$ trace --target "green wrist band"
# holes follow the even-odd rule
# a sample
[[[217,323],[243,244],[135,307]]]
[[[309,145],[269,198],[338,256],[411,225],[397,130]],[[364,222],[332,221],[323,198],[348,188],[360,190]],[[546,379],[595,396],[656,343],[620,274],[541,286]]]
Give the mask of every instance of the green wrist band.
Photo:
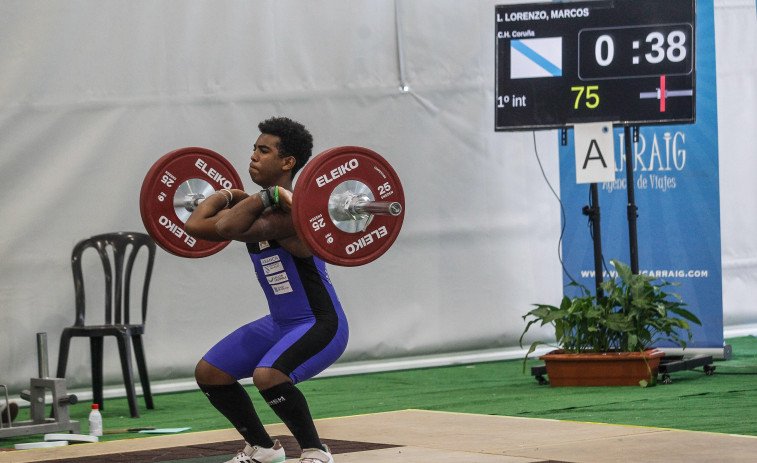
[[[279,194],[278,190],[279,190],[278,186],[272,186],[267,189],[268,195],[272,202],[272,205],[275,207],[279,205]]]

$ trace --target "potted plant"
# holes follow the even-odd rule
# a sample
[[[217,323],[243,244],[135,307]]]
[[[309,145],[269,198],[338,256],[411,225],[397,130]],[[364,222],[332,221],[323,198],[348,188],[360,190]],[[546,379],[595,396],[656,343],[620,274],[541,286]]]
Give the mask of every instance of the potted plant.
[[[554,325],[557,349],[539,358],[545,362],[550,383],[554,386],[589,385],[654,385],[663,351],[651,348],[656,342],[667,341],[684,348],[692,338],[690,323],[701,324],[700,320],[686,308],[679,294],[666,292],[668,287],[680,285],[641,274],[634,274],[628,266],[616,260],[611,260],[619,276],[602,282],[599,286],[602,294],[597,298],[583,285],[571,283],[581,289],[581,295],[570,298],[565,295],[559,307],[540,303],[523,317],[528,322],[520,338],[521,346],[525,334],[533,324]],[[537,341],[532,344],[524,359],[524,368],[529,355],[544,341]]]

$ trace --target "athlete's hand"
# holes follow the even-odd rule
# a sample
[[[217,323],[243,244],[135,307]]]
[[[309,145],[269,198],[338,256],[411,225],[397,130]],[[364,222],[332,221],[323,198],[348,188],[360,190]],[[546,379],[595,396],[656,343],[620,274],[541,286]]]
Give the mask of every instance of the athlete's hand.
[[[238,189],[233,189],[229,190],[232,195],[232,198],[230,202],[230,206],[228,207],[232,207],[249,196],[249,194],[242,190]]]
[[[278,189],[278,197],[279,195],[278,204],[279,207],[286,212],[291,212],[292,208],[292,192],[286,189],[279,186]]]

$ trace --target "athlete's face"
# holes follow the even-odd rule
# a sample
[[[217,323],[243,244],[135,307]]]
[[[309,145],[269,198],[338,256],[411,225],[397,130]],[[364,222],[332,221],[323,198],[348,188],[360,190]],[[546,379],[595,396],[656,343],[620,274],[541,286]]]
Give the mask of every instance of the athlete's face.
[[[248,172],[253,182],[263,187],[267,187],[277,185],[282,175],[288,172],[287,166],[291,161],[291,157],[280,157],[278,148],[280,140],[280,137],[268,134],[261,134],[258,138],[255,144]]]

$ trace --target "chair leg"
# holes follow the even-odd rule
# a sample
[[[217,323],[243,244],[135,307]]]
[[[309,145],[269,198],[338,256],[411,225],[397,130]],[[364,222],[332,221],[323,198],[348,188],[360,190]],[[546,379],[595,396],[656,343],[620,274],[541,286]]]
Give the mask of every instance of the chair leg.
[[[141,335],[134,335],[132,338],[138,371],[143,391],[143,395],[147,409],[154,409],[154,407],[146,364],[142,339]]]
[[[90,339],[91,363],[92,378],[93,398],[93,403],[98,404],[100,410],[104,410],[103,391],[103,336],[92,336]]]
[[[130,337],[125,333],[120,333],[116,337],[118,344],[122,370],[130,412],[132,418],[139,418],[140,416],[138,411],[131,359],[131,354]]]

